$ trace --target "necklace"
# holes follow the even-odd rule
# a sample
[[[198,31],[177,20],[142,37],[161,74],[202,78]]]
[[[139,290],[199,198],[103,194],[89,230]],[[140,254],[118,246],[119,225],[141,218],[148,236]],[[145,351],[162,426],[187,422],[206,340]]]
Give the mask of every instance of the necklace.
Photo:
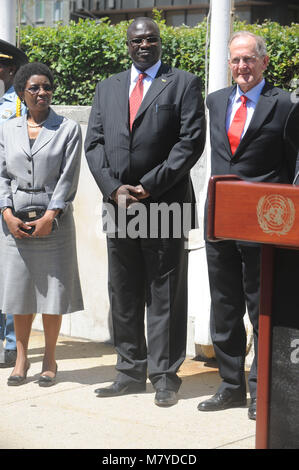
[[[27,123],[28,127],[32,128],[36,128],[40,127],[45,123],[47,119],[45,119],[45,120],[37,124],[30,124],[27,119]]]

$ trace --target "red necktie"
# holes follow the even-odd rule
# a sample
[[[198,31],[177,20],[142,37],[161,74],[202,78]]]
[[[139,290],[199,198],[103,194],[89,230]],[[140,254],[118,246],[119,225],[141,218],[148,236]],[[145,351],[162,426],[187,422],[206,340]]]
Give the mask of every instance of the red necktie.
[[[246,103],[248,98],[242,94],[240,98],[242,103],[236,112],[232,122],[228,131],[228,138],[230,143],[232,154],[234,154],[239,144],[246,120],[247,114],[247,108]]]
[[[146,74],[144,73],[140,73],[138,79],[138,80],[130,96],[129,102],[130,112],[130,129],[132,130],[133,123],[138,110],[141,104],[143,97],[143,80],[146,76]]]

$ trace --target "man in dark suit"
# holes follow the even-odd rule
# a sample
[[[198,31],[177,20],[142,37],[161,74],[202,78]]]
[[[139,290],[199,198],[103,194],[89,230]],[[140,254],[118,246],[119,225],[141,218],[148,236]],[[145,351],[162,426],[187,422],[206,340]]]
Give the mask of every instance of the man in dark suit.
[[[111,77],[98,84],[91,112],[85,146],[87,160],[91,171],[103,195],[107,210],[114,214],[117,220],[126,218],[127,225],[120,227],[119,221],[116,233],[107,237],[109,272],[109,291],[113,325],[114,341],[118,357],[116,368],[118,372],[115,382],[108,387],[94,390],[99,397],[113,396],[145,390],[147,373],[156,391],[155,402],[158,406],[169,406],[177,403],[177,394],[181,381],[177,374],[178,369],[185,357],[187,312],[187,254],[184,235],[179,218],[178,213],[187,206],[194,205],[195,200],[189,171],[199,158],[203,150],[205,141],[205,120],[200,79],[190,73],[167,66],[160,61],[161,51],[161,41],[158,25],[149,18],[138,18],[128,27],[127,40],[128,50],[133,63],[131,69]],[[161,225],[153,222],[151,211],[162,203],[163,207],[162,222],[173,220],[174,224],[167,235],[161,232]],[[132,220],[134,207],[138,207],[144,217],[140,222],[139,232],[131,235],[125,232]],[[144,330],[144,314],[147,305],[147,342]],[[172,216],[168,210],[174,203],[177,209]],[[150,233],[144,234],[145,225]]]
[[[299,88],[291,94],[291,98],[293,103],[294,103],[292,108],[287,119],[285,127],[285,140],[289,143],[290,147],[290,152],[294,152],[297,153],[297,158],[295,172],[295,178],[292,184],[299,185]]]
[[[211,175],[234,174],[245,180],[255,182],[292,183],[294,176],[296,153],[290,150],[284,137],[284,126],[292,105],[290,94],[265,82],[263,72],[267,67],[269,59],[263,39],[248,32],[244,31],[234,34],[229,45],[229,64],[236,85],[211,93],[206,100],[210,115],[211,156]],[[248,413],[249,419],[256,419],[257,344],[259,308],[260,247],[256,244],[222,241],[214,243],[207,241],[206,247],[211,297],[211,335],[222,382],[216,394],[198,405],[199,411],[215,411],[246,404],[246,386],[244,368],[246,349],[246,334],[243,319],[247,307],[249,317],[253,327],[254,350],[255,354],[249,375],[248,383],[251,399]]]

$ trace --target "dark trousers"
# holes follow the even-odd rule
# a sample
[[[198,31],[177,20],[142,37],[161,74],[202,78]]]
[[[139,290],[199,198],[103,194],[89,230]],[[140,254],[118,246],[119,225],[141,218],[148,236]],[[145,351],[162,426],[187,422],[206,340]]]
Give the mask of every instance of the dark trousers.
[[[130,381],[145,382],[147,373],[154,387],[177,391],[181,383],[181,379],[176,374],[185,357],[186,351],[187,310],[187,281],[188,253],[184,245],[184,239],[149,239],[113,238],[107,237],[109,272],[109,291],[113,325],[114,343],[118,356],[116,368],[118,372],[117,379],[125,383]],[[145,305],[147,309],[147,336],[145,332]]]
[[[246,386],[244,368],[246,352],[246,344],[247,338],[243,318],[247,308],[248,314],[253,327],[254,350],[255,354],[251,367],[248,380],[249,391],[252,398],[256,398],[257,364],[257,348],[260,290],[260,247],[252,244],[244,244],[233,241],[221,241],[219,242],[206,242],[206,248],[211,296],[211,335],[222,382],[219,392],[228,389],[242,395],[246,394]]]

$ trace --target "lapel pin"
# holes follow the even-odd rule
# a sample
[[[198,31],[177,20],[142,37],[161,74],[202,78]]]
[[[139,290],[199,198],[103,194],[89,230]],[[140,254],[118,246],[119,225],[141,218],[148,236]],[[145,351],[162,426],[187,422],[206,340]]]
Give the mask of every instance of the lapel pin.
[[[166,79],[162,79],[161,78],[162,82],[166,82]]]

